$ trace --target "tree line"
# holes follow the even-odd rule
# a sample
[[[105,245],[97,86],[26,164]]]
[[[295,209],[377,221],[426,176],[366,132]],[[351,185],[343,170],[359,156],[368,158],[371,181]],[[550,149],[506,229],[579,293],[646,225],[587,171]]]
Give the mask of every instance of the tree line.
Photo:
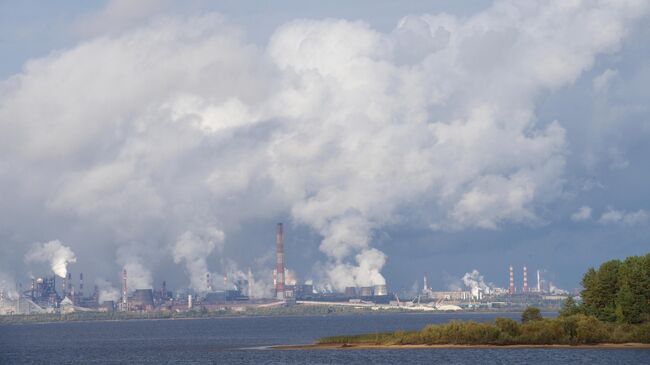
[[[611,260],[604,263],[597,269],[591,268],[584,274],[581,284],[583,288],[581,295],[581,303],[577,304],[572,298],[567,298],[559,315],[566,316],[577,314],[582,314],[596,317],[599,321],[633,324],[650,322],[650,253],[643,256],[634,256],[628,257],[624,260]]]

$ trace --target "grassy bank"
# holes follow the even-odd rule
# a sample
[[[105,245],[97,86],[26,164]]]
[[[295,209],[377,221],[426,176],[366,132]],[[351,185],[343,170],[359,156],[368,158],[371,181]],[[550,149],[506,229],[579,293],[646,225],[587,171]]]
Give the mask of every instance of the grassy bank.
[[[323,338],[316,342],[320,345],[381,345],[385,346],[402,345],[559,345],[579,345],[635,343],[650,343],[650,324],[621,324],[600,322],[596,317],[579,314],[571,316],[561,317],[550,319],[538,319],[520,323],[514,320],[505,318],[498,318],[492,323],[479,323],[472,321],[451,321],[444,324],[430,325],[418,331],[404,331],[346,336],[336,336]]]

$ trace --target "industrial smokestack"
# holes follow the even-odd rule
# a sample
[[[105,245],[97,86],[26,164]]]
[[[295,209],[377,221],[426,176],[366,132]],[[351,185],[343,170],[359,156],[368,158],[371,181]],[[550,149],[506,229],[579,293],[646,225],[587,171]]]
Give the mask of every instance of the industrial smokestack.
[[[160,297],[163,299],[166,299],[167,294],[166,285],[166,281],[163,281],[162,284]]]
[[[540,271],[538,270],[536,271],[537,277],[537,292],[540,293],[541,293],[541,288]]]
[[[127,311],[128,311],[128,297],[127,276],[127,270],[123,268],[123,272],[122,293],[122,310]]]
[[[527,271],[527,267],[525,266],[523,266],[523,293],[528,293],[528,288]]]
[[[284,258],[283,227],[283,223],[278,223],[276,227],[276,283],[275,287],[276,293],[276,298],[282,300],[284,299],[285,271]]]
[[[210,272],[206,273],[206,283],[207,289],[208,291],[212,291],[212,285],[210,277]]]
[[[510,265],[509,268],[509,294],[512,295],[515,293],[514,278],[514,274],[512,265]]]
[[[428,284],[428,277],[427,273],[424,273],[423,282],[423,293],[425,294],[427,293],[429,289]]]
[[[65,298],[67,295],[67,287],[68,277],[67,275],[63,277],[62,286],[62,298]]]
[[[71,295],[73,291],[72,277],[71,272],[68,272],[67,277],[67,291],[69,295]]]
[[[78,296],[79,298],[83,298],[84,283],[83,280],[83,273],[80,273],[79,281],[80,279],[79,286],[79,291]]]

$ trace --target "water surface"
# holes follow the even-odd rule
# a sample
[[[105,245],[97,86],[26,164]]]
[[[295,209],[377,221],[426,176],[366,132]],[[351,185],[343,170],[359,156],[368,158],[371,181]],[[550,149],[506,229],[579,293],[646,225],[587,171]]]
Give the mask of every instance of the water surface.
[[[626,364],[650,364],[650,351],[638,349],[630,350],[606,349],[425,349],[403,350],[283,350],[263,349],[267,346],[285,344],[308,344],[323,336],[418,329],[429,323],[441,323],[453,319],[485,321],[492,321],[498,315],[482,313],[403,313],[397,314],[375,313],[359,315],[250,317],[183,320],[136,320],[116,322],[75,322],[0,326],[0,364],[107,364],[130,363],[157,364],[359,364],[393,364],[397,363],[418,364],[515,364],[519,363]],[[517,319],[519,314],[498,314]]]

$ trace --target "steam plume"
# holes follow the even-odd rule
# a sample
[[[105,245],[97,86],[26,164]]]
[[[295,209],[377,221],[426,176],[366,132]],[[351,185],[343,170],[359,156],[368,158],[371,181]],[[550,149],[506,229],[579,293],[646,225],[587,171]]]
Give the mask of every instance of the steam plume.
[[[25,262],[48,262],[53,272],[60,277],[66,277],[68,264],[76,262],[76,257],[74,253],[69,247],[64,245],[58,240],[55,240],[44,243],[36,243],[25,256]]]
[[[214,250],[218,246],[222,244],[225,236],[223,231],[210,227],[198,233],[187,231],[178,237],[173,250],[174,262],[177,263],[184,262],[186,270],[190,277],[190,287],[200,291],[208,290],[208,284],[206,280],[206,273],[209,273],[206,259]]]

